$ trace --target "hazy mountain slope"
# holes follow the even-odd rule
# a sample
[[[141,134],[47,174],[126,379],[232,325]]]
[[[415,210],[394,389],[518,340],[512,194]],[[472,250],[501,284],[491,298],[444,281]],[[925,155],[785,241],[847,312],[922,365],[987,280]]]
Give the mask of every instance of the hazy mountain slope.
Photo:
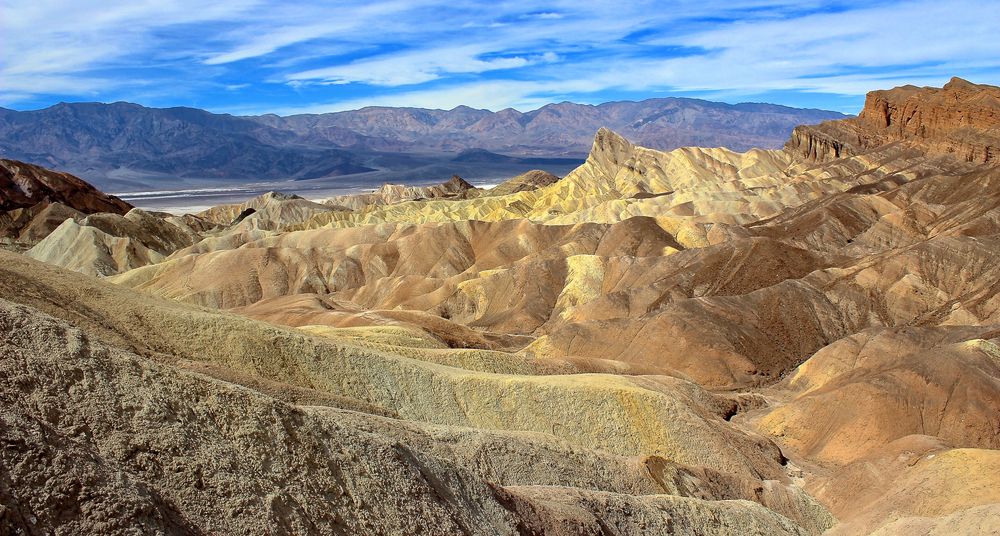
[[[282,118],[277,116],[239,117],[188,108],[155,109],[128,103],[63,103],[33,112],[0,109],[0,155],[72,172],[100,184],[129,189],[160,183],[173,188],[179,178],[252,181],[330,177],[367,172],[393,161],[394,153],[455,153],[470,149],[487,149],[522,154],[549,155],[579,155],[585,153],[594,131],[603,126],[615,127],[638,140],[656,140],[655,147],[675,147],[683,145],[725,145],[737,149],[780,146],[795,125],[838,117],[835,113],[767,105],[729,105],[686,99],[658,99],[591,106],[562,103],[524,114],[511,110],[495,113],[463,107],[449,111],[400,108],[368,108],[352,112]],[[496,120],[512,114],[518,116],[511,121]]]
[[[265,124],[302,135],[317,136],[332,129],[331,142],[342,129],[370,136],[396,140],[415,148],[455,151],[471,148],[480,148],[507,153],[544,155],[583,154],[588,150],[594,132],[601,127],[611,128],[641,145],[663,150],[685,146],[726,147],[735,150],[779,147],[795,125],[845,117],[835,112],[797,109],[768,104],[745,104],[731,105],[695,99],[662,98],[634,102],[626,101],[606,103],[594,106],[566,102],[548,105],[526,113],[508,109],[494,113],[462,106],[449,110],[373,107],[360,110],[316,115],[299,115],[286,117],[264,116],[255,119]]]
[[[238,179],[282,179],[320,177],[367,171],[352,154],[333,146],[319,147],[299,146],[293,136],[241,118],[188,108],[153,109],[127,103],[63,103],[41,110],[21,112],[0,109],[0,154],[72,172],[102,182],[111,174],[180,177]]]

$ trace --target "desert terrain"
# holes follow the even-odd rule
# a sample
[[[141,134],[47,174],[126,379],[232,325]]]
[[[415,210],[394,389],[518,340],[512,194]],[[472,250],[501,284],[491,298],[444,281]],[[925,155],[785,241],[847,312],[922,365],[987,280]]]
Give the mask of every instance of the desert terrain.
[[[999,534],[1000,522],[1000,88],[955,78],[941,88],[907,86],[871,92],[858,116],[795,127],[783,148],[734,150],[718,147],[646,148],[636,132],[596,129],[586,162],[561,176],[540,168],[479,189],[459,176],[437,185],[389,184],[371,192],[311,200],[277,191],[188,215],[139,209],[70,174],[15,160],[0,162],[0,534],[205,534],[734,535]],[[257,117],[252,127],[306,135],[322,116],[293,119]]]

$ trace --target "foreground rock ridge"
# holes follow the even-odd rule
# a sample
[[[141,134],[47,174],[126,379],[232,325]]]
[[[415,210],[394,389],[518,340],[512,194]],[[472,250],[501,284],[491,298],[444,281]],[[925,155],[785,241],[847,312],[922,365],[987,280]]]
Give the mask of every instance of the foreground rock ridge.
[[[537,169],[485,190],[457,178],[432,186],[387,185],[373,192],[313,201],[277,192],[187,216],[156,213],[70,197],[18,202],[0,214],[11,230],[0,266],[0,534],[466,534],[559,535],[990,534],[1000,532],[1000,194],[998,88],[954,79],[943,88],[905,87],[871,93],[859,117],[797,128],[781,151],[688,147],[666,152],[645,148],[604,127],[596,133],[586,162],[562,178]],[[12,173],[44,178],[51,191],[83,191],[74,177],[11,163]]]

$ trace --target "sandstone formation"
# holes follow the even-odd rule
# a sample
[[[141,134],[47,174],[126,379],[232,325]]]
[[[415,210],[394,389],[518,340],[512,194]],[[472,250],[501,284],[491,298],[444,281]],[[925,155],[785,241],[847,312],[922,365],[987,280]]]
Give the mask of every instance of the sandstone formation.
[[[241,204],[234,204],[215,206],[196,215],[199,217],[213,223],[226,226],[240,224],[247,220],[246,224],[258,228],[272,230],[282,226],[305,220],[315,215],[334,211],[335,209],[305,199],[295,195],[276,192],[269,192]]]
[[[980,164],[996,164],[1000,159],[1000,90],[996,86],[978,85],[956,77],[941,88],[907,86],[869,93],[863,109],[857,118],[823,123],[816,126],[801,126],[796,128],[789,143],[790,147],[813,158],[826,159],[858,154],[894,142],[901,142],[917,148],[924,154],[953,156],[960,160]]]
[[[0,423],[7,446],[0,453],[0,520],[25,531],[210,533],[367,534],[979,534],[996,530],[1000,501],[1000,169],[992,155],[999,119],[993,112],[998,88],[954,80],[942,89],[905,87],[871,94],[860,117],[797,129],[783,150],[686,148],[665,152],[642,147],[607,129],[598,130],[587,162],[561,179],[533,172],[483,192],[460,180],[421,189],[396,186],[319,203],[275,193],[179,219],[145,213],[72,215],[24,256],[0,251]]]

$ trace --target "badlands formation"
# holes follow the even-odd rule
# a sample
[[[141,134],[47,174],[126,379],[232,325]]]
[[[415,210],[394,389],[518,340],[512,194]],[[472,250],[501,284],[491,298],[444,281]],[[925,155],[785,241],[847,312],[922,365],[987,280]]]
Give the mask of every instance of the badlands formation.
[[[997,534],[1000,520],[1000,89],[955,79],[942,88],[905,87],[871,93],[859,117],[797,128],[783,150],[678,149],[666,153],[639,147],[608,129],[598,131],[587,162],[563,178],[535,171],[485,191],[456,178],[434,187],[387,186],[373,193],[315,202],[277,193],[183,217],[149,213],[98,193],[77,179],[16,162],[2,161],[2,226],[7,251],[0,251],[0,534],[595,534]]]

